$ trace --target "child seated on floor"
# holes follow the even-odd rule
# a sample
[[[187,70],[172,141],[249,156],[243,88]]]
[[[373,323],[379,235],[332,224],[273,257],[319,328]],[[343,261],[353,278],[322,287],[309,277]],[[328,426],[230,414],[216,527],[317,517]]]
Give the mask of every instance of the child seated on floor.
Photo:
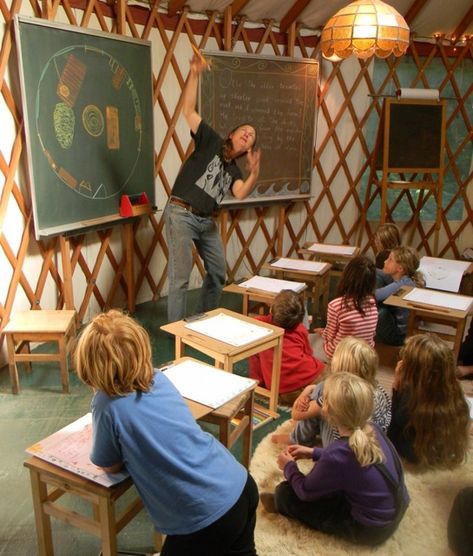
[[[401,358],[396,367],[392,400],[392,419],[388,431],[388,435],[400,455],[410,462],[433,468],[453,468],[463,462],[467,454],[470,425],[469,408],[460,385],[455,375],[456,368],[453,353],[449,346],[434,334],[420,334],[408,338],[400,353]]]
[[[258,320],[278,326],[285,329],[283,341],[280,376],[279,399],[281,404],[291,405],[305,386],[315,382],[323,370],[325,365],[315,358],[308,337],[308,332],[303,323],[305,308],[302,297],[298,294],[291,290],[283,290],[274,298],[269,315],[257,316]],[[271,384],[274,350],[269,349],[249,357],[249,376],[258,381],[261,386],[270,389]]]
[[[383,270],[385,261],[388,257],[390,252],[392,249],[401,245],[401,235],[398,227],[393,223],[380,224],[376,230],[373,238],[376,257],[375,259],[376,269]]]
[[[392,249],[384,264],[383,273],[390,278],[391,282],[375,290],[375,297],[378,304],[378,311],[379,315],[376,330],[376,341],[385,344],[399,346],[403,344],[406,335],[409,310],[404,308],[387,305],[383,303],[389,296],[396,293],[404,286],[417,286],[422,287],[425,283],[422,273],[418,271],[419,263],[418,257],[414,250],[409,247],[402,246]]]
[[[338,343],[346,336],[354,336],[366,340],[370,346],[374,346],[374,338],[378,317],[378,313],[375,299],[373,295],[376,279],[376,271],[374,263],[364,256],[357,256],[348,263],[343,272],[338,287],[337,297],[328,304],[326,328],[317,328],[311,338],[315,357],[326,363],[331,359]]]
[[[382,543],[393,534],[404,514],[409,502],[401,464],[395,449],[377,426],[368,422],[373,412],[374,389],[367,381],[350,373],[340,372],[330,374],[325,383],[323,409],[327,419],[340,431],[341,438],[334,441],[326,448],[311,448],[299,445],[291,445],[279,454],[277,462],[286,480],[277,486],[274,493],[261,493],[260,499],[267,512],[277,512],[300,521],[310,528],[356,543],[374,546]],[[308,474],[304,474],[297,468],[298,459],[311,459],[316,463]]]
[[[200,428],[181,395],[168,378],[161,372],[153,369],[150,340],[146,331],[133,319],[114,309],[94,318],[84,329],[78,341],[75,353],[75,368],[80,379],[95,391],[91,406],[93,437],[90,459],[96,465],[111,473],[118,472],[123,466],[129,472],[155,528],[167,536],[160,555],[191,554],[195,556],[218,556],[234,554],[256,555],[254,536],[258,498],[257,486],[249,473],[220,442]]]
[[[334,353],[330,366],[331,373],[348,372],[361,377],[371,384],[374,389],[374,410],[370,420],[377,425],[386,433],[391,419],[391,400],[384,388],[378,384],[375,378],[378,366],[378,357],[374,349],[364,341],[353,337],[346,337],[339,343]],[[305,388],[294,404],[292,410],[292,418],[297,421],[295,428],[290,434],[276,434],[272,435],[272,441],[279,443],[300,444],[308,446],[314,446],[318,435],[320,435],[322,446],[326,447],[340,437],[339,431],[328,421],[324,418],[322,410],[323,405],[324,381],[315,386],[311,385]]]

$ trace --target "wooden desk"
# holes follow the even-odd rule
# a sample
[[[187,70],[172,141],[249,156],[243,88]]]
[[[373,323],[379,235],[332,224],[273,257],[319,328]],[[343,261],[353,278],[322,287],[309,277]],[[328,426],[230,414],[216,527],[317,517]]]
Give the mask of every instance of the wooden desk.
[[[76,333],[75,310],[30,310],[16,314],[3,330],[7,342],[10,376],[13,394],[18,394],[20,390],[17,362],[26,362],[30,371],[32,361],[59,361],[63,393],[69,393],[68,356]],[[40,343],[45,342],[57,342],[57,353],[30,353],[30,342]]]
[[[313,260],[323,261],[331,263],[332,267],[330,271],[332,275],[340,275],[345,267],[354,257],[358,256],[360,251],[359,247],[346,245],[327,244],[323,244],[324,250],[322,251],[317,251],[316,248],[311,249],[312,246],[319,245],[314,242],[305,242],[303,248],[299,250],[299,253],[308,256]],[[349,254],[345,254],[337,252],[337,248],[339,250],[344,247],[353,249],[353,252]],[[331,252],[327,251],[332,248]]]
[[[133,485],[131,477],[112,487],[106,487],[36,457],[31,457],[23,463],[30,471],[31,484],[39,552],[40,556],[54,556],[50,516],[54,517],[97,536],[101,538],[101,547],[103,556],[115,556],[117,552],[117,534],[122,529],[136,516],[143,506],[142,502],[138,495],[134,496],[120,515],[116,514],[116,503]],[[78,497],[92,505],[92,517],[82,515],[57,503],[60,498],[66,494]]]
[[[466,320],[471,311],[471,304],[469,309],[465,311],[451,308],[446,308],[419,302],[411,302],[403,298],[414,288],[405,286],[396,294],[389,296],[384,302],[384,304],[404,308],[409,310],[409,315],[407,331],[408,336],[416,334],[429,332],[422,325],[426,323],[445,325],[452,327],[452,334],[447,331],[435,331],[436,334],[443,339],[453,343],[453,349],[455,360],[457,360],[459,351],[463,338]]]
[[[223,288],[223,291],[237,294],[242,296],[242,314],[248,316],[250,313],[250,301],[263,304],[270,306],[279,292],[275,292],[261,289],[244,287],[239,284],[244,281],[251,278],[247,278],[236,283],[229,284]],[[299,293],[304,292],[307,288],[306,284]]]
[[[216,367],[232,372],[233,364],[267,349],[274,348],[274,354],[271,386],[270,390],[260,387],[256,387],[256,393],[268,399],[269,403],[268,418],[278,418],[277,407],[279,390],[282,341],[284,333],[283,329],[266,323],[262,323],[253,318],[222,308],[206,312],[209,317],[222,313],[272,330],[271,334],[245,345],[236,347],[205,335],[186,328],[186,320],[181,320],[161,326],[162,330],[175,336],[175,358],[183,357],[184,344],[190,346],[214,359]],[[257,410],[263,409],[257,406]]]
[[[309,286],[305,293],[305,297],[311,300],[311,310],[312,318],[311,329],[314,325],[321,314],[323,319],[326,315],[329,295],[330,271],[332,265],[326,262],[323,267],[317,271],[293,269],[293,268],[276,267],[272,265],[281,258],[277,258],[269,263],[265,263],[262,268],[270,272],[279,278],[291,279],[305,282]]]

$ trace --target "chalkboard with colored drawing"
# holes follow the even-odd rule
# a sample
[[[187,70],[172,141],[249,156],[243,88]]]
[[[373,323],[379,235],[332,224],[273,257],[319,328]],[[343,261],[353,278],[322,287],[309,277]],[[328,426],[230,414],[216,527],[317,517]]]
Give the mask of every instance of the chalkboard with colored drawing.
[[[120,196],[144,193],[154,205],[154,164],[151,47],[149,42],[102,33],[25,17],[17,17],[15,21],[28,155],[29,180],[33,203],[36,237],[45,237],[84,230],[89,226],[119,220]]]
[[[314,143],[316,111],[316,96],[319,65],[315,60],[225,53],[204,52],[204,56],[210,63],[210,70],[201,75],[199,109],[201,116],[224,137],[241,123],[250,123],[257,129],[257,145],[262,149],[261,170],[257,185],[251,196],[247,200],[251,202],[266,199],[290,199],[310,193]],[[222,204],[231,204],[233,198],[227,195]],[[244,172],[244,156],[240,162]]]

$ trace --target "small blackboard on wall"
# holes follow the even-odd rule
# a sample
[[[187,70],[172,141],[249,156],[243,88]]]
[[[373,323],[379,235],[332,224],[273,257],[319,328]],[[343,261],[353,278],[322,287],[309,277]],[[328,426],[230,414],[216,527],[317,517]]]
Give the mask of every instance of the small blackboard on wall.
[[[383,168],[383,162],[388,172],[426,171],[431,172],[439,171],[443,165],[445,122],[445,100],[430,100],[396,99],[386,99],[383,113],[384,123],[381,133],[381,147],[378,151],[378,168]]]
[[[145,193],[151,204],[155,205],[151,43],[147,41],[136,40],[106,33],[94,32],[67,25],[54,24],[45,20],[17,17],[15,21],[26,135],[30,189],[33,203],[35,229],[37,238],[83,231],[88,228],[120,220],[119,210],[121,195],[134,196]]]
[[[223,137],[240,124],[249,123],[257,129],[257,144],[262,150],[261,170],[257,186],[247,201],[294,198],[310,193],[315,128],[317,83],[319,66],[315,60],[249,55],[237,55],[233,53],[215,53],[205,52],[205,57],[211,62],[211,70],[202,74],[200,86],[200,115]],[[222,204],[232,204],[233,197],[229,194]],[[243,174],[245,175],[244,156],[241,160]]]

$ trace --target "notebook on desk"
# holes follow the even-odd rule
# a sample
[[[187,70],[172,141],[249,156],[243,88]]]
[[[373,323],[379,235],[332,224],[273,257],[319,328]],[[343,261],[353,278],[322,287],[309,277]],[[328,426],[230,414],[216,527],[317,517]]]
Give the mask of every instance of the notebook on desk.
[[[330,265],[325,262],[308,261],[301,259],[293,259],[281,257],[276,260],[269,263],[272,268],[278,268],[290,270],[294,270],[306,272],[321,273],[328,267],[329,269]]]
[[[334,255],[353,256],[359,247],[347,245],[337,245],[317,243],[312,243],[307,249],[307,250],[319,253],[324,253]]]
[[[306,288],[306,283],[300,282],[260,276],[253,276],[253,277],[238,284],[238,286],[247,289],[253,289],[260,290],[272,293],[278,293],[285,289],[288,289],[299,293]]]
[[[256,386],[256,381],[254,380],[211,367],[201,362],[189,359],[171,365],[163,371],[163,372],[180,392],[183,397],[215,409],[223,405],[243,393]]]

